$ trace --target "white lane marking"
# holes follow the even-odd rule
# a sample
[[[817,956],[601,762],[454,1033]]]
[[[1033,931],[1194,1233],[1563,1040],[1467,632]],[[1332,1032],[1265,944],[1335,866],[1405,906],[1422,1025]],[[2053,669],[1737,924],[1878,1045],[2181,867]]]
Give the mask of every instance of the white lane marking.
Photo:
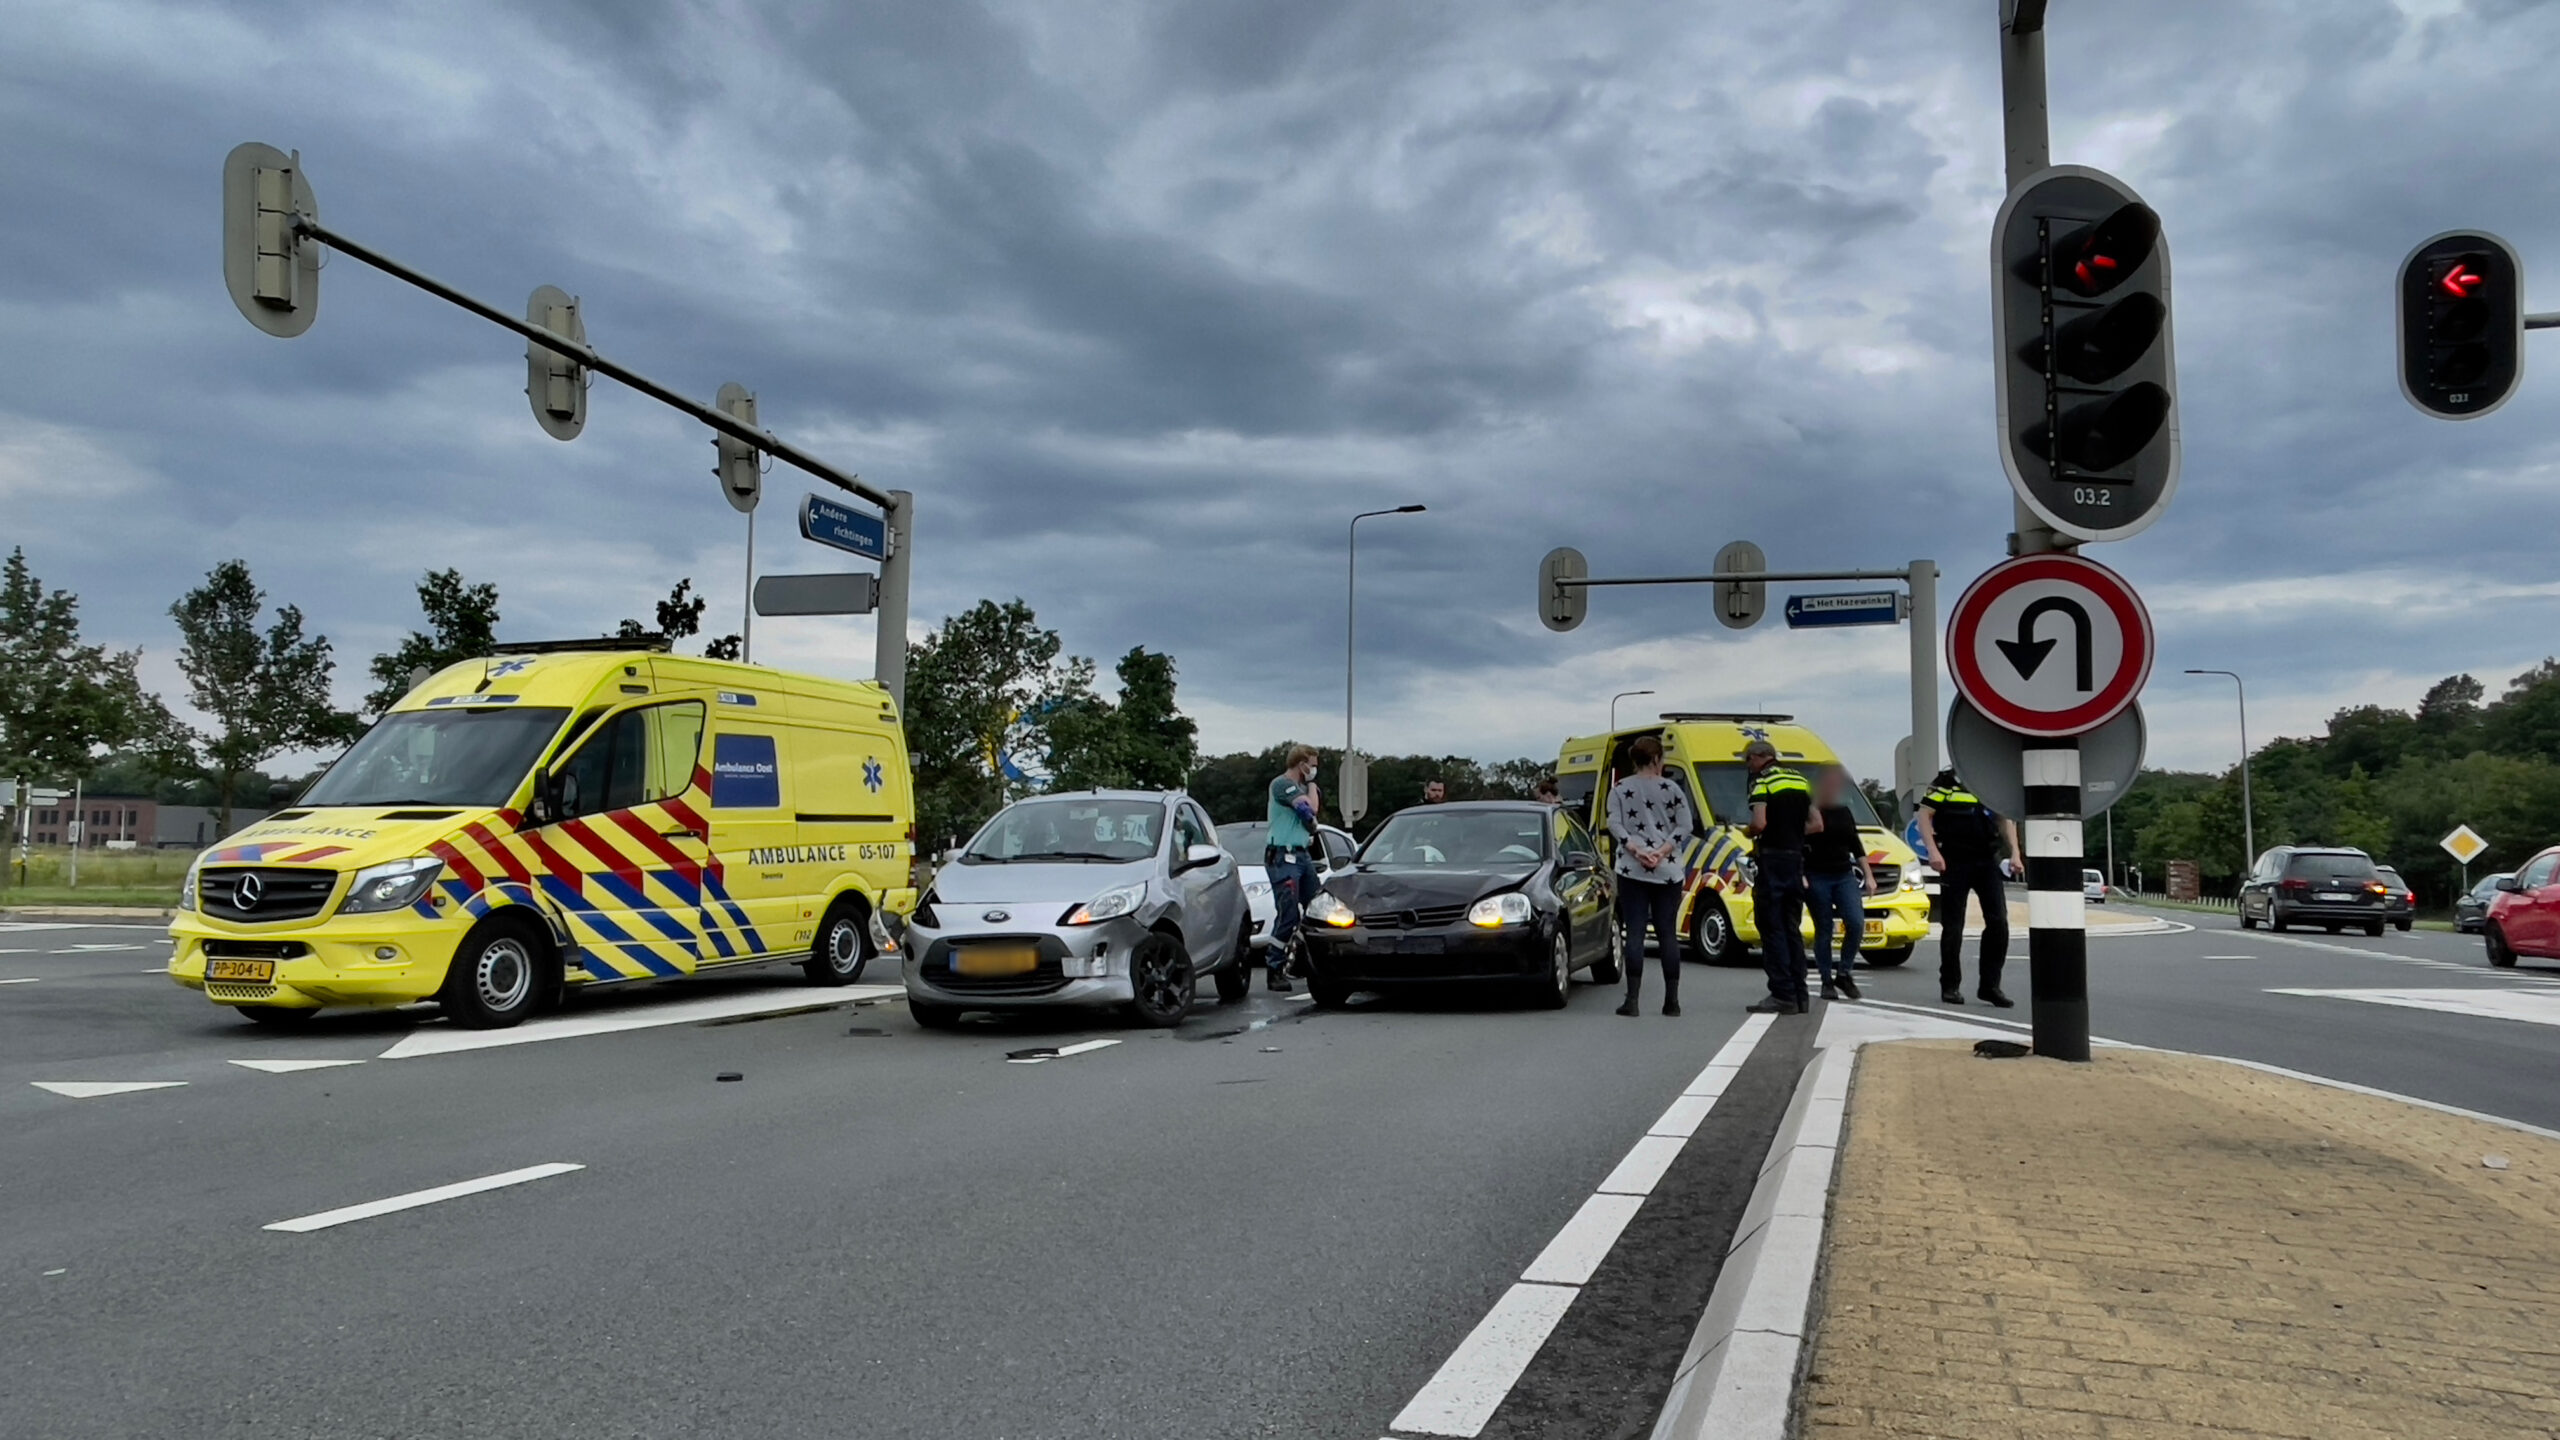
[[[1478,1434],[1579,1293],[1574,1287],[1521,1283],[1513,1285],[1388,1428],[1399,1432],[1469,1438]]]
[[[155,1082],[29,1082],[36,1087],[69,1098],[95,1098],[135,1092],[184,1087],[188,1082],[181,1081],[159,1081]]]
[[[1686,1143],[1685,1138],[1648,1134],[1638,1140],[1626,1155],[1598,1187],[1601,1192],[1639,1196],[1648,1195]]]
[[[269,1224],[262,1229],[294,1233],[305,1233],[470,1195],[582,1170],[582,1163],[549,1162],[503,1173],[399,1195]]]
[[[0,922],[0,932],[15,933],[85,928],[99,928],[66,922]]]
[[[1597,1193],[1590,1196],[1522,1275],[1524,1281],[1578,1286],[1586,1283],[1642,1205],[1644,1197]]]
[[[2378,989],[2272,988],[2265,993],[2312,998],[2331,998],[2560,1027],[2560,993],[2494,988],[2392,990]]]
[[[13,948],[0,948],[0,955],[13,954],[26,954],[39,953],[34,947],[15,947]]]
[[[1119,1039],[1100,1039],[1057,1048],[1053,1054],[1016,1058],[1008,1057],[1008,1063],[1021,1064],[1034,1064],[1045,1063],[1050,1060],[1088,1053],[1121,1044]]]
[[[269,1074],[293,1073],[310,1070],[366,1064],[362,1059],[269,1059],[247,1060],[234,1059],[227,1063]]]
[[[81,954],[141,950],[149,948],[142,944],[116,943],[86,943],[48,952],[54,954]]]
[[[20,977],[0,979],[0,985],[16,985],[37,983],[41,977]]]
[[[816,992],[803,988],[724,995],[705,999],[642,1005],[609,1013],[581,1014],[528,1022],[508,1030],[470,1031],[443,1027],[423,1028],[398,1042],[377,1058],[388,1059],[411,1058],[628,1031],[785,1010],[819,1007],[834,1008],[862,1000],[903,994],[903,986],[857,985]]]
[[[2205,955],[2200,958],[2209,961],[2229,961],[2252,960],[2258,957],[2253,955],[2241,954],[2226,954],[2224,955]]]
[[[1685,1141],[1693,1136],[1720,1094],[1720,1090],[1713,1094],[1685,1094],[1675,1100],[1648,1130],[1650,1136],[1678,1138]]]
[[[1591,1275],[1608,1255],[1659,1179],[1774,1022],[1774,1015],[1749,1016],[1654,1126],[1683,1122],[1688,1127],[1673,1134],[1651,1133],[1641,1137],[1489,1313],[1388,1428],[1407,1433],[1471,1437],[1480,1432]]]

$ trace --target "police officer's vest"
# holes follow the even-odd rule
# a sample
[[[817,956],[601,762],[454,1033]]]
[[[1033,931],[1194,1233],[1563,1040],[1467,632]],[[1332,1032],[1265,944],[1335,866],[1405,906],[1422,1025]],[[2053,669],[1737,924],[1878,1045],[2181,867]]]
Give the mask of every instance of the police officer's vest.
[[[1932,829],[1940,851],[1951,862],[1988,861],[1995,857],[1997,842],[1997,821],[1994,812],[1975,795],[1959,786],[1931,788],[1921,803],[1932,811]]]

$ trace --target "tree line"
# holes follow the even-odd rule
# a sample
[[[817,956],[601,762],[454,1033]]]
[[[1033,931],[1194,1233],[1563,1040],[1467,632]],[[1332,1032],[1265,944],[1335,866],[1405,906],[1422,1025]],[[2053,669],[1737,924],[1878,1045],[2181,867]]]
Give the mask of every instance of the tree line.
[[[2470,880],[2515,867],[2560,837],[2560,660],[2549,659],[2512,679],[2494,701],[2474,676],[2460,673],[2435,683],[2412,710],[2360,705],[2335,712],[2319,736],[2275,739],[2249,757],[2257,848],[2293,843],[2355,846],[2398,869],[2429,906],[2448,905],[2461,886],[2463,870],[2438,842],[2458,825],[2468,825],[2490,843],[2468,870]],[[2146,770],[2112,812],[2119,869],[2138,863],[2147,886],[2157,887],[2170,860],[2194,860],[2209,890],[2229,895],[2249,867],[2242,818],[2240,773],[2237,766],[2220,775]],[[2102,863],[2106,825],[2096,821],[2087,826],[2090,864]]]

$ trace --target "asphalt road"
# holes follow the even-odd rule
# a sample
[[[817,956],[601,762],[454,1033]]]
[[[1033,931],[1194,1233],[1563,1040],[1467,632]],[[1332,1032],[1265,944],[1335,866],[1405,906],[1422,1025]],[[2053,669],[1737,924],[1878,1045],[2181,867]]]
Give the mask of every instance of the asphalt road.
[[[790,971],[600,995],[487,1049],[422,1011],[338,1017],[282,1035],[254,1029],[148,972],[166,958],[155,929],[0,927],[0,983],[0,1021],[0,1429],[45,1436],[1338,1436],[1377,1440],[1734,1033],[1757,972],[1686,968],[1683,1018],[1620,1019],[1590,986],[1561,1014],[1483,996],[1371,1003],[1333,1014],[1264,993],[1159,1033],[1098,1019],[918,1032],[892,993],[808,988]],[[2560,1105],[2540,1083],[2560,1006],[2560,969],[2491,972],[2469,936],[2245,936],[2216,916],[2181,934],[2092,938],[2092,1004],[2101,1036],[2260,1060],[2560,1128]],[[1738,1207],[1811,1026],[1774,1027],[1488,1423],[1487,1434],[1642,1433],[1712,1278],[1717,1218]],[[510,1186],[298,1232],[265,1226],[538,1166],[576,1166]],[[1940,1011],[1929,958],[1866,978],[1877,1005]],[[121,1083],[169,1087],[75,1098],[52,1088]],[[2023,1022],[2026,1012],[1966,1005],[1964,1019]],[[2024,937],[2015,941],[2011,991],[2024,993]],[[362,1062],[269,1073],[275,1062]]]

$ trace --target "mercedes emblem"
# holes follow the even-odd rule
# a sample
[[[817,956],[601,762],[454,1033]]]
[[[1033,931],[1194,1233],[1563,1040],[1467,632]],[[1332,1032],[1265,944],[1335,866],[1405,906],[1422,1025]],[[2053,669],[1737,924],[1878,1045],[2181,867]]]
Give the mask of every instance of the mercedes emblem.
[[[254,909],[262,898],[263,886],[258,876],[252,872],[242,874],[235,883],[234,898],[234,907],[244,912]]]

